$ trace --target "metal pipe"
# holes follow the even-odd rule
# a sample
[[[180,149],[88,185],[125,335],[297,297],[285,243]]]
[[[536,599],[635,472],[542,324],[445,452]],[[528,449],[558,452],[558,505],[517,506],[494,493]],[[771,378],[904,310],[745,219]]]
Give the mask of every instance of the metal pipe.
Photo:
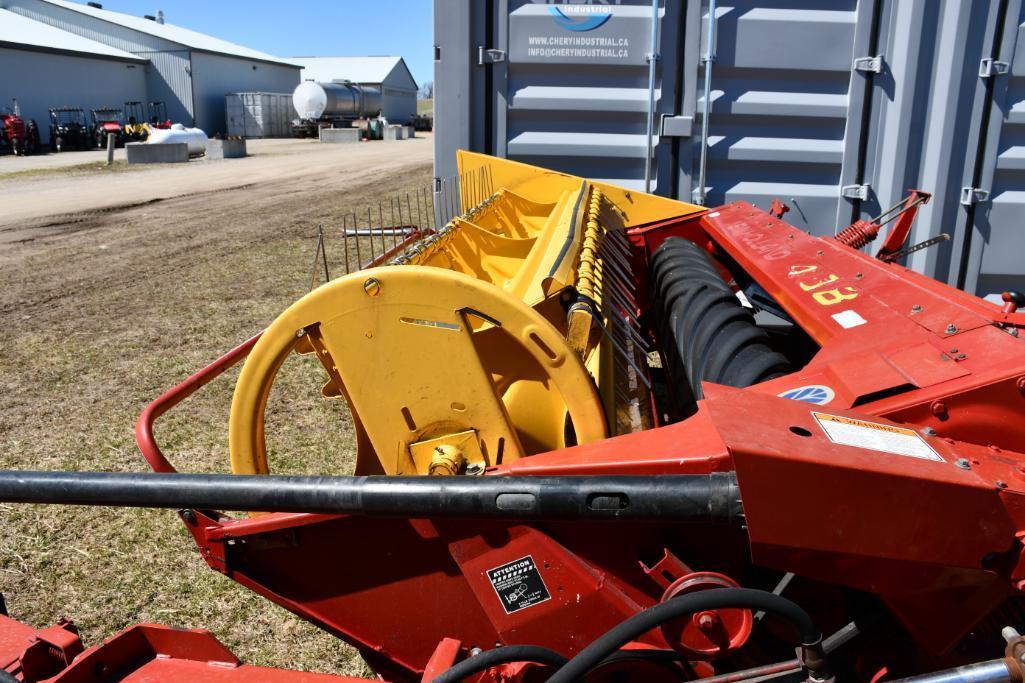
[[[659,59],[658,49],[659,0],[652,0],[651,37],[651,48],[648,58],[649,65],[648,74],[648,111],[646,132],[647,150],[645,164],[645,193],[651,193],[652,169],[652,162],[654,142],[655,94],[655,87],[657,63]]]
[[[708,21],[706,37],[706,51],[702,59],[704,66],[704,94],[698,187],[693,198],[696,204],[704,205],[706,198],[705,190],[706,186],[706,176],[709,124],[711,109],[711,88],[712,64],[715,60],[715,28],[716,20],[715,16],[716,6],[715,0],[709,0],[708,7]]]
[[[367,515],[418,518],[585,519],[657,519],[682,521],[739,521],[742,511],[734,472],[703,475],[642,476],[454,476],[450,477],[370,476],[326,477],[306,476],[0,471],[0,502],[156,508],[182,508]]]
[[[1002,683],[1014,680],[1008,667],[1006,660],[999,659],[977,663],[933,673],[904,678],[890,682],[892,683]]]

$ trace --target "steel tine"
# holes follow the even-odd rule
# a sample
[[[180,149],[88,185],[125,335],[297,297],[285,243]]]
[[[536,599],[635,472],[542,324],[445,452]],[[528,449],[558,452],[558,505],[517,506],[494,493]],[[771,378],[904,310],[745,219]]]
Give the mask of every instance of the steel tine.
[[[367,206],[368,230],[370,236],[371,248],[371,262],[377,258],[376,250],[373,245],[373,238],[372,213],[372,208]],[[384,240],[383,227],[382,230],[381,238],[382,248],[382,255],[385,251],[384,244]]]
[[[325,283],[330,281],[326,248],[326,241],[322,224],[318,224],[318,236],[321,247],[321,251],[323,262],[324,273],[325,279]]]
[[[416,226],[417,228],[422,230],[421,224],[423,220],[423,212],[421,208],[421,191],[415,188],[414,193],[417,203],[417,218],[415,223],[411,223],[411,226]],[[407,231],[404,230],[403,233],[404,237],[406,235]]]
[[[316,287],[318,264],[320,258],[323,236],[322,232],[318,232],[316,245],[311,268],[311,275],[310,292]]]
[[[378,220],[382,233],[382,238],[385,239],[385,224],[383,218],[383,212],[382,205],[380,200],[378,200]],[[385,251],[387,252],[387,248]]]
[[[357,262],[357,270],[361,270],[363,267],[363,263],[361,255],[360,240],[357,217],[355,210],[352,213],[355,241]]]
[[[407,219],[405,224],[413,225],[412,213],[412,209],[410,201],[409,193],[406,191],[407,215]],[[403,230],[405,229],[403,226]]]
[[[350,267],[349,260],[350,256],[349,251],[348,237],[347,218],[343,213],[343,242],[344,248],[345,268],[346,274],[350,274]]]

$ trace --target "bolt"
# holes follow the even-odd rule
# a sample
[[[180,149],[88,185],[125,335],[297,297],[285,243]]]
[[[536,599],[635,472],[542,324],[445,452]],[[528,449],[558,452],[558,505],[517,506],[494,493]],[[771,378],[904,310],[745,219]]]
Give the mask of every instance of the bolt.
[[[959,458],[955,461],[955,465],[959,468],[966,470],[971,470],[971,465],[968,459],[964,458]]]
[[[920,313],[923,309],[921,305],[917,304],[913,305],[911,310],[911,314],[915,314]]]
[[[474,475],[479,474],[483,472],[485,468],[483,463],[472,463],[467,466],[466,470],[466,474],[470,475]]]
[[[1006,331],[1013,337],[1018,337],[1019,335],[1019,330],[1016,328],[1010,328]]]
[[[375,278],[369,278],[364,283],[364,289],[367,295],[372,296],[379,296],[381,289],[381,282]]]
[[[1021,394],[1025,395],[1025,377],[1022,377],[1017,380],[1016,385],[1017,389]]]
[[[957,355],[956,359],[959,360],[963,360],[967,358],[967,355],[963,353],[961,353]]]
[[[816,252],[816,256],[820,257],[824,256],[824,252],[823,250],[819,250]]]
[[[951,348],[950,351],[951,354],[957,354],[958,352],[958,348]]]
[[[196,524],[196,519],[194,511],[190,509],[185,509],[180,511],[180,515],[184,522],[190,525]]]
[[[937,433],[934,428],[928,426],[923,429],[923,433],[927,436],[936,436]]]
[[[716,613],[712,611],[705,611],[697,614],[697,625],[700,630],[707,633],[718,627],[720,623],[720,619]]]
[[[300,338],[304,336],[306,332],[305,328],[301,328],[297,330],[295,334],[296,338]]]
[[[480,648],[478,647],[474,647],[470,649],[469,653],[471,657],[474,657],[479,655],[484,651]]]
[[[1007,483],[1001,480],[997,480],[995,483],[996,486],[1001,489],[1005,489],[1008,487]]]
[[[933,415],[941,418],[947,414],[947,408],[945,402],[941,400],[937,400],[932,403],[930,407]]]
[[[861,272],[855,274],[855,278],[857,279],[861,279],[864,277],[863,273],[859,273]]]
[[[949,334],[954,334],[957,332],[957,328],[953,323],[949,323],[946,328],[946,333]]]

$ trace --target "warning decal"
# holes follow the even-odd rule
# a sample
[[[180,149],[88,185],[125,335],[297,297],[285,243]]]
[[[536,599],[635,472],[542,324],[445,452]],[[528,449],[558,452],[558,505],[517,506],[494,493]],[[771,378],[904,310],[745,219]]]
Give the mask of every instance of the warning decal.
[[[551,596],[546,587],[532,557],[528,555],[520,559],[487,571],[487,575],[499,598],[506,613],[510,614],[551,599]]]
[[[812,411],[813,415],[829,439],[835,443],[899,455],[941,462],[946,462],[917,432],[911,429],[821,413]]]

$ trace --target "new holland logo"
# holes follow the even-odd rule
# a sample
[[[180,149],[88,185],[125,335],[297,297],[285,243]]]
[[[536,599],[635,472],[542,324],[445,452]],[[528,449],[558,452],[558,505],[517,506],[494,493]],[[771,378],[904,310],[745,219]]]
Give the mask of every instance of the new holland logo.
[[[820,405],[824,405],[830,403],[835,397],[835,393],[830,387],[822,385],[810,385],[792,389],[778,394],[779,397]]]
[[[578,32],[584,32],[596,29],[604,25],[612,16],[611,12],[587,5],[569,5],[564,8],[548,7],[549,11],[557,25],[565,29]],[[570,16],[579,14],[581,16]]]

